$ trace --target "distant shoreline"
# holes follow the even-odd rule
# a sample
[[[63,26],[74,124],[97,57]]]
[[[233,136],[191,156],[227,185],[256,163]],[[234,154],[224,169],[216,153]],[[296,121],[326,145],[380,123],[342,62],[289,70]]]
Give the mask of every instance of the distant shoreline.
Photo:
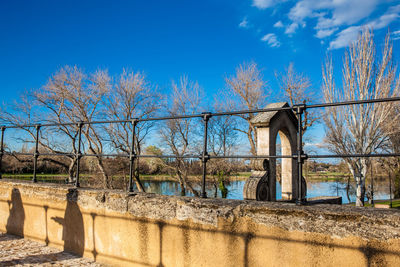
[[[350,174],[334,172],[309,172],[304,175],[307,181],[312,182],[347,182],[349,176],[352,182],[353,180]],[[147,174],[141,174],[140,179],[144,181],[177,181],[176,176],[165,174],[157,174],[153,175]],[[67,174],[37,174],[37,177],[39,180],[52,182],[61,182],[65,180],[68,176]],[[224,181],[244,181],[251,176],[251,172],[242,172],[234,174],[228,176],[224,176]],[[8,173],[2,175],[3,178],[14,179],[29,180],[34,176],[31,174],[6,174]],[[189,181],[201,181],[201,175],[189,175]],[[80,178],[84,180],[89,177],[93,177],[97,174],[82,173],[84,174],[80,174]],[[218,181],[218,176],[207,174],[207,181],[211,181],[213,178]],[[374,179],[376,181],[382,181],[388,178],[384,176],[375,176]],[[117,175],[112,177],[115,180],[124,178],[125,177],[121,175]],[[128,179],[127,175],[124,179]],[[369,177],[366,178],[369,180]]]

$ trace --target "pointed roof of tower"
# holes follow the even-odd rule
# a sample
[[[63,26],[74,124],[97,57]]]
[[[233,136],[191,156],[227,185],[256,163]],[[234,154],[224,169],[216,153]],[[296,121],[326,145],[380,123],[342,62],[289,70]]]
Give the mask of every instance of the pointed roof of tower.
[[[261,112],[257,114],[254,118],[252,118],[250,122],[255,126],[258,127],[268,127],[270,124],[271,120],[273,120],[278,114],[283,112],[287,113],[289,117],[297,127],[297,119],[294,113],[291,109],[286,109],[288,110],[282,110],[265,112]],[[276,103],[271,103],[264,107],[264,109],[270,109],[279,108],[290,107],[288,103],[286,102],[278,102]]]

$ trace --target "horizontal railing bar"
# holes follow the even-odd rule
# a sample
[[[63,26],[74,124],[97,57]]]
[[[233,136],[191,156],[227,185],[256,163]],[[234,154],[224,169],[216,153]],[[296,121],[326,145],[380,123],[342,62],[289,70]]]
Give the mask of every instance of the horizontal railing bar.
[[[359,100],[347,101],[330,103],[326,103],[316,104],[306,105],[306,108],[314,108],[331,107],[348,105],[352,105],[365,104],[372,103],[391,102],[400,101],[400,97],[394,97],[392,98],[370,99],[364,100]]]
[[[184,155],[180,156],[172,155],[135,155],[135,157],[140,158],[201,158],[201,155]],[[81,154],[82,157],[94,157],[98,156],[105,157],[130,157],[130,155],[128,154]],[[76,154],[74,153],[38,153],[39,156],[76,156]],[[8,152],[4,151],[5,156],[6,155],[14,155],[29,156],[33,156],[36,154],[32,153],[14,152]]]
[[[195,158],[201,158],[201,155],[183,155],[179,156],[173,155],[136,155],[136,157],[141,158],[184,158],[188,159]]]
[[[74,156],[77,154],[73,153],[40,153],[39,151],[39,155],[42,156]]]
[[[255,113],[270,112],[286,110],[291,110],[294,108],[289,106],[290,107],[272,108],[262,109],[248,110],[244,110],[228,112],[222,112],[210,113],[211,116],[222,116],[231,115],[250,114]]]
[[[297,158],[297,155],[239,155],[221,156],[210,156],[212,155],[209,156],[212,160],[213,158],[217,159],[221,158],[234,159],[238,159],[242,158],[247,159],[257,159],[276,158]]]
[[[90,125],[97,124],[104,124],[121,123],[130,123],[133,121],[131,120],[105,120],[101,121],[91,121],[93,122],[84,121],[81,123],[86,124],[92,124]]]
[[[2,125],[7,129],[13,129],[30,128],[35,127],[38,125],[40,125],[42,127],[46,127],[63,126],[70,126],[78,124],[74,122],[75,123],[45,123],[43,124],[39,123],[33,124],[15,125]]]
[[[316,108],[331,107],[349,105],[363,104],[374,103],[389,102],[400,101],[400,97],[394,97],[392,98],[371,99],[363,100],[358,100],[348,101],[329,103],[325,103],[306,105],[305,108]],[[243,110],[227,112],[208,113],[212,116],[221,116],[232,115],[249,114],[265,112],[269,112],[285,110],[292,110],[297,106],[296,105],[289,107],[272,108],[249,110]],[[178,119],[201,118],[205,115],[200,113],[201,114],[182,115],[172,116],[168,116],[149,118],[141,118],[137,119],[138,122],[151,121]],[[91,121],[93,122],[85,121],[82,122],[84,124],[99,124],[122,123],[127,123],[132,122],[133,118],[129,120],[113,120]],[[48,123],[40,124],[42,128],[43,127],[66,126],[79,125],[77,124],[81,122],[76,122],[62,123]],[[27,125],[5,125],[2,127],[9,128],[26,128],[35,127],[39,124],[25,124]]]
[[[400,153],[390,153],[386,154],[336,154],[318,155],[307,155],[308,158],[345,158],[358,157],[362,158],[379,157],[399,157],[400,155]]]
[[[38,153],[38,155],[43,156],[75,156],[75,154],[73,153]],[[29,156],[33,156],[36,154],[34,153],[15,152],[10,152],[4,151],[3,153],[6,155],[14,155]]]
[[[198,155],[184,155],[180,156],[170,155],[134,155],[134,157],[139,158],[199,158],[202,156]],[[94,157],[98,156],[107,157],[130,157],[130,155],[128,154],[82,154],[82,156],[89,157]]]
[[[170,116],[160,117],[150,118],[138,119],[139,122],[148,121],[156,121],[163,120],[180,119],[198,118],[201,118],[205,115],[201,114],[194,114],[192,115],[186,115]]]
[[[386,154],[381,153],[377,154],[336,154],[314,155],[306,155],[307,158],[339,158],[360,157],[364,157],[368,158],[373,157],[400,157],[400,153],[388,153]],[[284,158],[298,158],[297,154],[295,155],[230,155],[226,156],[210,155],[207,156],[211,159],[224,159],[222,158],[231,159],[256,159],[277,158],[275,159]],[[197,155],[183,155],[179,156],[175,155],[134,155],[134,157],[141,158],[184,158],[186,159],[197,158],[195,159],[202,158],[201,154]],[[91,157],[99,156],[104,157],[130,157],[130,154],[83,154],[80,156]],[[39,153],[39,156],[75,156],[75,153]],[[4,155],[13,155],[30,156],[34,156],[34,153],[12,152],[8,152],[4,151]]]
[[[94,157],[98,156],[105,157],[129,157],[129,155],[127,154],[83,154],[80,156],[85,157]]]

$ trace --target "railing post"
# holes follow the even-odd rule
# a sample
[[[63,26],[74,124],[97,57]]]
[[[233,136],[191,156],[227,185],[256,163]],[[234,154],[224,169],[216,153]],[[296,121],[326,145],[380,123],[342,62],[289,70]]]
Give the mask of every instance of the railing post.
[[[0,179],[2,179],[2,160],[4,153],[4,133],[6,128],[7,127],[3,126],[1,128],[1,134],[0,151]]]
[[[207,151],[207,144],[208,126],[208,122],[211,117],[212,116],[210,112],[204,112],[203,114],[202,112],[204,124],[204,132],[203,147],[202,158],[201,156],[203,170],[202,177],[202,185],[201,196],[202,198],[206,198],[207,197],[206,192],[206,174],[207,170],[206,166],[207,162],[209,159],[210,158]]]
[[[135,162],[137,158],[136,149],[135,142],[136,144],[136,127],[139,121],[138,118],[135,118],[131,121],[132,125],[132,137],[131,141],[130,160],[130,170],[129,185],[129,189],[128,187],[129,192],[133,192],[133,176],[135,175],[135,178],[141,190],[144,192],[144,188],[138,176],[136,176],[135,173]]]
[[[306,109],[306,105],[305,104],[301,104],[299,105],[295,105],[294,107],[298,122],[297,141],[297,152],[298,174],[298,197],[296,201],[296,205],[301,205],[305,204],[305,200],[302,196],[302,184],[303,166],[304,160],[306,157],[303,150],[302,137],[303,134],[302,129],[302,115],[305,109]]]
[[[79,174],[80,176],[80,160],[82,156],[81,151],[81,139],[83,123],[81,120],[78,124],[78,148],[76,154],[76,172],[75,187],[80,187]]]
[[[41,125],[39,124],[35,126],[36,130],[35,150],[34,154],[33,168],[33,178],[32,180],[35,184],[37,181],[37,160],[39,156],[38,146],[39,144],[39,134]]]

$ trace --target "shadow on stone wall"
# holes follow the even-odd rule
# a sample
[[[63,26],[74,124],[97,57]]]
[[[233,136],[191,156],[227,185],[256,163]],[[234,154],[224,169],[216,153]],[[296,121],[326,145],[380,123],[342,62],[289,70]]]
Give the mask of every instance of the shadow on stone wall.
[[[83,218],[79,207],[77,203],[78,197],[78,191],[75,189],[68,189],[68,192],[66,196],[67,204],[64,216],[64,218],[58,217],[52,217],[51,219],[63,226],[63,230],[64,250],[82,256],[84,252],[85,239],[84,232]]]
[[[7,233],[12,234],[14,234],[23,237],[24,235],[24,231],[25,213],[19,189],[13,187],[11,197],[11,201],[7,201],[9,208],[9,216],[7,220],[6,229]]]
[[[400,253],[388,249],[377,244],[368,242],[363,246],[355,246],[327,243],[322,240],[303,240],[284,236],[280,237],[275,235],[260,235],[252,231],[252,226],[248,224],[248,231],[238,232],[234,225],[227,226],[224,230],[215,230],[192,226],[185,222],[180,225],[172,224],[159,220],[152,220],[137,218],[135,219],[123,217],[106,215],[106,216],[94,213],[90,213],[94,227],[96,217],[106,217],[119,220],[125,220],[134,221],[138,223],[140,229],[138,234],[142,235],[139,239],[140,260],[130,259],[97,251],[94,244],[94,249],[91,251],[95,260],[99,254],[107,258],[126,262],[133,265],[138,265],[158,267],[165,267],[163,259],[170,257],[167,252],[173,252],[165,247],[163,234],[164,228],[175,228],[179,231],[184,242],[183,251],[174,251],[174,253],[183,255],[183,265],[190,266],[194,264],[193,259],[197,257],[196,250],[197,243],[201,242],[201,234],[223,235],[226,242],[226,246],[229,256],[226,260],[226,266],[242,266],[247,267],[252,266],[250,258],[251,243],[256,239],[275,241],[287,245],[301,244],[309,247],[311,253],[315,254],[315,262],[309,262],[310,265],[318,265],[321,255],[319,255],[321,249],[329,247],[331,249],[343,249],[357,252],[361,252],[364,257],[367,266],[385,266],[389,264],[384,257],[389,256],[395,256],[400,258]],[[154,225],[157,225],[159,233],[159,254],[151,257],[159,257],[159,263],[155,265],[150,263],[151,262],[149,258],[150,252],[148,232],[152,231]],[[239,243],[243,243],[243,258],[239,259],[236,254],[237,250],[241,249]],[[95,231],[93,227],[93,242],[95,239]],[[101,229],[96,230],[101,232]]]

